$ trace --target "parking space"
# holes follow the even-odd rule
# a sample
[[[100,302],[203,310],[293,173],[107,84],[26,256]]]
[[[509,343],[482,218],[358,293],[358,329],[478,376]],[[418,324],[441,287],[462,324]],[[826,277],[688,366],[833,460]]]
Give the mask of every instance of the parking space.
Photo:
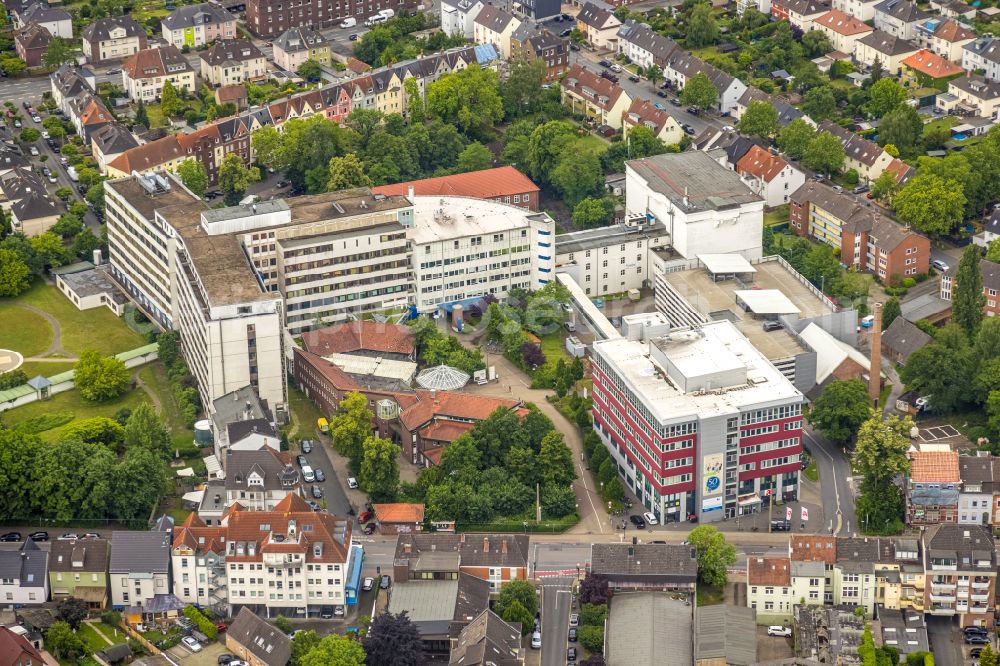
[[[769,636],[767,633],[767,626],[757,626],[757,660],[761,662],[767,662],[775,660],[791,659],[795,656],[793,646],[792,638]]]
[[[219,655],[229,653],[223,643],[216,641],[204,646],[200,652],[193,652],[182,644],[175,646],[167,651],[171,658],[183,663],[186,666],[218,666],[218,659]]]

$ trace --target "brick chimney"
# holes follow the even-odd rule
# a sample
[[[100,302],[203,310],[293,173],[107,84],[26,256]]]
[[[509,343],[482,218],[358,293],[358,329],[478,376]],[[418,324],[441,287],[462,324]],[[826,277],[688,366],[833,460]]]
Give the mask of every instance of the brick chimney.
[[[871,339],[870,362],[869,396],[873,407],[877,409],[881,387],[880,382],[881,354],[882,320],[882,303],[875,303],[874,308],[874,319]]]
[[[506,538],[501,541],[501,553],[505,555],[507,554],[508,550],[508,545],[506,539]]]
[[[488,537],[484,537],[483,540],[483,552],[489,552],[489,541]]]

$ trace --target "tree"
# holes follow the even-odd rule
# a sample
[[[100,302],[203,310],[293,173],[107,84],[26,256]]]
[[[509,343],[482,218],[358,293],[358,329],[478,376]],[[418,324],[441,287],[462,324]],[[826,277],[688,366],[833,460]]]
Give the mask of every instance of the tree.
[[[841,169],[845,158],[844,148],[840,140],[829,132],[823,131],[811,139],[802,158],[803,165],[817,171],[828,174],[836,173]]]
[[[841,272],[840,263],[830,246],[825,244],[818,244],[812,246],[802,259],[801,266],[801,272],[806,277],[816,286],[825,291],[827,286],[832,284]]]
[[[656,63],[652,63],[646,70],[646,76],[651,83],[655,85],[658,80],[663,77],[663,71]]]
[[[231,206],[239,203],[250,184],[260,180],[260,173],[257,167],[246,167],[241,156],[236,153],[230,153],[224,157],[218,171],[218,185],[220,190],[224,195],[226,204]]]
[[[57,612],[59,619],[65,621],[74,631],[79,629],[83,620],[87,618],[89,611],[87,603],[84,601],[71,596],[62,600],[58,603]]]
[[[579,595],[581,604],[607,604],[609,597],[609,585],[607,577],[601,574],[595,574],[591,573],[584,578],[581,582]]]
[[[532,633],[534,625],[534,617],[518,600],[514,600],[505,607],[502,617],[502,619],[509,623],[520,623],[522,637]]]
[[[913,225],[918,231],[930,235],[946,235],[964,219],[966,200],[961,184],[930,173],[917,173],[893,198],[893,206],[900,219]]]
[[[56,657],[69,661],[74,661],[85,653],[85,647],[81,638],[75,634],[69,624],[63,621],[57,621],[52,624],[46,632],[45,641],[46,649]]]
[[[871,85],[879,81],[884,75],[884,67],[880,57],[876,57],[872,65],[869,75],[869,81]]]
[[[876,484],[891,483],[895,477],[909,471],[909,462],[907,451],[910,444],[909,431],[913,424],[909,417],[902,420],[891,415],[885,421],[881,413],[873,413],[859,427],[854,450],[851,459],[852,468],[855,473]]]
[[[354,153],[349,153],[341,157],[332,157],[329,162],[329,179],[327,185],[327,191],[337,191],[345,189],[370,186],[372,181],[365,173],[363,164]]]
[[[881,174],[872,182],[870,190],[874,199],[884,202],[890,202],[898,187],[896,175],[890,171],[886,171]]]
[[[876,118],[881,118],[902,104],[908,97],[907,91],[894,80],[889,78],[882,78],[869,87],[869,101],[865,108],[869,115]]]
[[[819,30],[810,30],[803,35],[801,41],[807,52],[807,55],[812,58],[824,55],[834,49],[828,36],[823,32]]]
[[[134,408],[124,429],[124,442],[127,449],[141,448],[152,452],[162,458],[170,458],[172,440],[162,421],[151,404],[144,401]]]
[[[400,614],[382,613],[374,618],[366,635],[362,641],[368,666],[419,666],[424,663],[423,645],[419,630],[404,610]]]
[[[591,653],[602,653],[604,645],[604,626],[581,626],[578,631],[578,638],[582,646]]]
[[[983,647],[979,657],[979,662],[980,666],[997,666],[998,660],[997,655],[993,650],[990,644],[988,644]]]
[[[507,607],[516,601],[534,617],[538,609],[538,598],[534,584],[526,580],[514,579],[503,584],[496,602],[495,611],[502,616]]]
[[[842,381],[833,381],[826,387],[815,401],[807,414],[807,421],[829,439],[840,444],[847,443],[871,414],[871,407],[866,386],[860,379]]]
[[[88,401],[98,402],[112,399],[121,395],[127,390],[129,383],[129,376],[128,371],[123,362],[113,357],[103,357],[97,352],[93,350],[87,350],[80,354],[79,360],[74,367],[74,383],[81,396]]]
[[[297,68],[297,74],[308,81],[319,81],[322,74],[320,63],[312,59],[307,59]]]
[[[483,69],[477,64],[473,64],[463,70],[445,75],[428,86],[427,105],[429,111],[446,123],[454,123],[467,135],[474,138],[489,139],[491,128],[503,119],[503,103],[499,93],[499,82],[497,74],[492,69]]]
[[[407,108],[407,112],[410,122],[415,125],[421,125],[424,123],[426,116],[423,97],[418,85],[416,77],[408,77],[404,79],[403,86],[406,94]]]
[[[46,48],[46,52],[42,55],[42,64],[48,67],[58,67],[63,64],[72,61],[75,56],[75,49],[72,42],[66,39],[59,37],[55,37],[49,43]]]
[[[727,542],[724,535],[711,525],[700,525],[690,532],[688,540],[691,545],[695,547],[697,554],[699,578],[706,584],[717,587],[724,587],[727,581],[726,568],[736,563],[736,548]]]
[[[573,222],[578,228],[585,229],[604,225],[611,221],[613,214],[613,203],[607,198],[599,198],[588,197],[583,199],[574,207],[572,216]]]
[[[771,103],[762,101],[751,101],[739,121],[738,126],[741,133],[765,138],[770,138],[778,134],[780,128],[777,110]]]
[[[884,146],[891,144],[896,146],[898,150],[905,152],[914,148],[921,138],[924,126],[923,121],[917,112],[913,107],[903,104],[885,114],[879,126],[879,142]]]
[[[135,124],[149,128],[149,120],[148,113],[144,101],[140,98],[136,108],[134,120]]]
[[[898,297],[892,296],[884,303],[882,318],[882,331],[886,330],[892,323],[895,319],[901,316],[901,306]]]
[[[364,649],[361,643],[349,637],[335,634],[331,634],[324,637],[304,655],[299,660],[300,666],[364,666],[366,662]]]
[[[31,272],[18,253],[11,250],[0,248],[0,297],[15,297],[28,290],[30,286]]]
[[[804,96],[802,110],[816,122],[833,117],[836,113],[837,109],[837,102],[832,90],[827,86],[818,86],[807,91]],[[822,34],[818,31],[811,31],[806,34]]]
[[[456,170],[459,173],[483,170],[491,168],[493,163],[493,154],[488,148],[477,141],[474,141],[466,146],[459,155]]]
[[[296,632],[291,642],[291,650],[289,662],[290,666],[301,666],[302,658],[318,645],[320,639],[314,630],[304,630]]]
[[[777,139],[778,146],[793,159],[801,159],[807,150],[809,143],[816,134],[815,130],[811,125],[801,118],[796,118],[783,128],[779,132]]]
[[[0,56],[0,69],[9,76],[17,76],[23,73],[27,68],[26,62],[16,57],[6,55],[4,56]]]
[[[92,418],[75,421],[66,426],[61,433],[61,437],[66,440],[76,440],[88,443],[100,443],[116,453],[124,441],[124,427],[113,419],[102,416],[92,417]]]
[[[547,486],[568,486],[576,477],[573,465],[572,453],[564,441],[563,434],[553,429],[543,437],[538,456],[538,464],[541,468],[542,482]]]
[[[707,76],[703,73],[699,72],[688,79],[680,95],[680,100],[683,104],[704,110],[714,107],[718,102],[718,91]]]
[[[985,257],[985,260],[996,263],[1000,263],[1000,239],[995,239],[989,243]],[[1,268],[4,262],[0,261],[0,266]],[[0,295],[2,295],[1,291]]]
[[[363,454],[358,479],[360,487],[370,494],[374,502],[390,502],[395,499],[399,485],[399,470],[398,459],[400,452],[400,447],[388,440],[373,436],[368,436],[363,443]]]
[[[185,159],[177,168],[177,172],[183,184],[196,196],[200,198],[204,196],[209,182],[208,175],[203,163],[199,160],[193,159]]]
[[[965,347],[953,348],[935,341],[913,352],[900,372],[900,376],[908,389],[917,391],[922,395],[933,395],[931,407],[934,411],[947,414],[959,410],[971,398],[968,389],[971,383],[971,360]],[[943,331],[937,331],[938,336]]]
[[[282,615],[278,615],[271,623],[284,634],[292,634],[294,630],[294,627],[290,620]]]
[[[952,291],[952,321],[964,331],[970,340],[974,339],[983,320],[983,309],[986,304],[980,267],[980,247],[970,244],[965,250],[959,264],[954,280],[954,285]]]
[[[363,446],[371,431],[371,424],[374,416],[367,404],[367,400],[362,393],[352,392],[345,396],[338,406],[338,413],[329,419],[330,437],[337,452],[349,458],[351,462],[352,470],[359,470],[363,455]]]
[[[711,6],[706,2],[697,2],[689,11],[687,19],[686,44],[690,48],[700,48],[714,44],[719,38],[719,28],[712,14]]]
[[[31,127],[27,127],[22,130],[19,135],[19,138],[22,143],[27,144],[33,143],[41,137],[40,131]]]
[[[172,117],[179,113],[183,107],[183,103],[180,99],[176,89],[171,81],[168,79],[164,81],[160,96],[160,106],[162,114],[168,118]]]
[[[561,155],[556,166],[548,176],[551,183],[561,195],[566,204],[571,208],[585,198],[594,196],[600,192],[603,186],[603,175],[599,158],[591,150],[580,153],[570,149],[565,149]]]
[[[544,103],[546,90],[542,87],[545,83],[547,72],[547,68],[544,60],[535,58],[529,59],[519,56],[510,61],[509,74],[506,80],[501,83],[500,90],[505,118],[512,119],[535,113],[541,110]]]
[[[85,228],[74,237],[71,250],[74,255],[82,259],[90,259],[93,255],[93,251],[101,247],[102,243],[93,232],[90,228]]]

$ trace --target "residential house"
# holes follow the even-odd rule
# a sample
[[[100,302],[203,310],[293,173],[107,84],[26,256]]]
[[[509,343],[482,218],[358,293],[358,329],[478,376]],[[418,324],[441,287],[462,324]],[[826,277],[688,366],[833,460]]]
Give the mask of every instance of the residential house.
[[[219,40],[200,54],[201,77],[211,84],[217,86],[239,84],[260,79],[266,77],[268,71],[267,62],[262,52],[248,39]]]
[[[423,527],[425,508],[423,504],[401,503],[391,503],[387,504],[373,504],[372,509],[374,519],[380,534],[385,535],[416,532],[422,531]]]
[[[962,68],[941,56],[923,49],[902,60],[902,75],[901,79],[904,85],[914,89],[927,87],[936,88],[942,91],[947,90],[949,81],[961,76],[965,73]]]
[[[246,607],[263,611],[267,617],[284,616],[317,617],[325,610],[357,604],[360,582],[362,548],[351,544],[352,521],[324,512],[314,512],[298,494],[290,493],[270,511],[235,510],[223,518],[229,616],[233,616]],[[257,572],[257,576],[246,577],[245,570]]]
[[[226,632],[226,648],[250,666],[286,666],[291,655],[292,639],[267,621],[257,615],[247,607],[243,607]]]
[[[35,22],[14,31],[15,50],[19,58],[29,67],[38,67],[42,65],[42,57],[47,52],[52,36],[46,27]]]
[[[960,626],[992,627],[994,622],[994,609],[996,589],[997,561],[994,540],[989,528],[977,525],[942,524],[929,525],[922,535],[922,540],[926,578],[924,606],[931,615],[950,617],[958,616]]]
[[[930,15],[918,8],[915,2],[908,0],[884,0],[875,6],[874,19],[874,24],[877,31],[882,31],[896,38],[907,40],[913,40],[916,36],[916,27],[920,22],[930,18]]]
[[[299,488],[300,476],[299,470],[291,464],[291,455],[286,452],[280,452],[268,446],[255,450],[251,450],[228,448],[225,453],[225,485],[227,506],[239,503],[241,510],[258,511],[272,511],[287,495],[297,493]]]
[[[40,549],[32,539],[26,539],[18,550],[8,550],[0,551],[0,606],[8,608],[19,608],[23,606],[37,606],[45,603],[48,599],[50,589],[48,575],[49,553]]]
[[[236,17],[217,2],[204,2],[196,4],[179,7],[161,21],[161,33],[165,42],[179,49],[185,46],[197,48],[221,39],[237,39]]]
[[[876,179],[894,159],[881,146],[828,120],[820,123],[819,130],[829,132],[841,140],[845,151],[845,170],[853,169],[857,171],[861,179],[869,182]]]
[[[114,531],[112,535],[109,574],[111,589],[112,608],[120,609],[126,607],[149,605],[155,597],[171,594],[170,560],[171,530],[154,529],[149,531]]]
[[[880,62],[884,72],[889,76],[898,77],[902,71],[902,60],[920,51],[915,43],[906,39],[881,30],[877,29],[855,42],[854,57],[856,61],[869,68],[873,67],[876,61]]]
[[[137,102],[141,100],[147,104],[159,100],[165,82],[170,81],[175,89],[192,93],[196,92],[195,81],[195,72],[176,46],[169,45],[141,50],[129,57],[122,66],[123,87],[133,101]]]
[[[42,656],[39,648],[34,645],[25,636],[3,625],[0,629],[0,666],[45,666],[49,663]]]
[[[975,18],[978,8],[962,0],[930,0],[930,6],[931,10],[936,10],[941,16],[969,20]]]
[[[973,236],[973,242],[982,247],[988,247],[990,243],[1000,237],[1000,206],[994,206],[988,217],[984,219],[982,224],[983,228],[982,232]]]
[[[90,63],[99,64],[126,58],[148,47],[146,29],[128,15],[98,19],[88,25],[81,34],[83,54]]]
[[[13,14],[14,29],[22,29],[32,24],[36,24],[46,29],[53,38],[58,37],[68,40],[73,40],[72,16],[63,9],[49,6],[45,2],[38,1],[28,4]]]
[[[836,546],[836,563],[833,569],[832,602],[835,606],[862,606],[869,617],[873,614],[875,605],[878,601],[879,580],[887,574],[881,573],[884,563],[895,560],[892,541],[885,539],[858,537],[856,538],[838,538]],[[895,568],[895,563],[888,568]]]
[[[787,19],[792,26],[805,32],[809,30],[813,21],[820,16],[830,11],[832,7],[830,0],[772,0],[771,9],[771,16],[778,21]]]
[[[473,20],[473,41],[478,44],[491,44],[495,46],[506,60],[511,58],[511,36],[521,22],[518,18],[498,7],[491,5],[485,5]]]
[[[598,50],[617,50],[617,35],[621,22],[613,13],[613,8],[603,3],[587,1],[582,6],[576,17],[576,28],[582,32],[591,46]]]
[[[275,64],[286,71],[295,72],[306,60],[313,60],[321,65],[330,66],[332,59],[332,53],[330,44],[320,32],[308,27],[294,27],[286,31],[273,41],[273,55]]]
[[[600,124],[609,126],[615,129],[621,129],[623,116],[631,104],[631,98],[621,87],[580,64],[572,66],[560,83],[563,103],[567,105],[573,113],[580,114],[593,119]]]
[[[527,60],[542,60],[546,66],[546,81],[555,81],[568,67],[570,49],[568,39],[560,37],[551,31],[536,24],[524,22],[513,33],[511,39],[512,57],[524,56]]]
[[[959,456],[956,451],[918,450],[910,452],[910,470],[907,481],[906,494],[906,522],[910,525],[928,525],[957,522],[959,495],[961,484],[959,461]]]
[[[85,92],[78,95],[68,103],[68,118],[75,128],[78,135],[84,139],[85,145],[89,145],[92,141],[93,136],[97,131],[114,122],[114,118],[100,97],[95,94]]]
[[[48,193],[40,175],[34,173],[29,169],[14,169],[0,180],[0,188],[4,192],[5,199],[0,205],[8,211],[12,225],[13,231],[31,237],[43,234],[56,224],[62,213]]]
[[[881,0],[832,0],[832,8],[865,22],[872,21],[875,15],[876,6]]]
[[[215,90],[214,94],[215,100],[217,105],[233,104],[238,113],[244,111],[248,108],[249,104],[248,92],[246,86],[242,84],[234,85],[221,86]]]
[[[105,608],[108,598],[109,543],[106,539],[89,538],[80,540],[57,540],[52,542],[49,557],[49,581],[53,602],[71,597],[84,601],[90,609],[99,610]]]
[[[991,526],[993,522],[993,500],[999,479],[994,479],[994,469],[997,465],[997,460],[987,452],[977,452],[977,455],[959,455],[959,472],[961,481],[959,497],[958,518],[957,523],[965,525],[978,525]]]
[[[226,549],[226,528],[221,526],[208,526],[196,513],[190,513],[182,524],[174,529],[171,550],[171,568],[173,575],[173,594],[184,603],[210,608],[219,613],[225,613],[227,600],[225,555]]]
[[[521,623],[508,623],[487,607],[477,617],[460,630],[450,653],[449,666],[523,666],[525,662],[525,649],[522,644]]]
[[[1000,80],[1000,41],[991,36],[984,36],[969,42],[963,47],[961,63],[964,70],[971,72],[981,70],[987,79],[994,80]]]
[[[954,19],[944,19],[936,17],[918,23],[915,28],[917,44],[952,62],[961,62],[964,54],[964,47],[976,38],[975,32],[970,28]]]
[[[912,276],[927,272],[930,258],[930,243],[926,237],[901,225],[887,217],[880,210],[814,181],[808,181],[791,195],[789,201],[790,227],[794,233],[823,241],[840,250],[841,261],[848,265],[856,265],[859,270],[871,272],[884,282],[896,276]]]
[[[216,456],[221,461],[226,459],[226,452],[231,449],[255,451],[267,447],[280,452],[280,440],[274,419],[266,400],[260,398],[258,393],[253,387],[248,385],[219,397],[212,403],[210,415]]]
[[[794,596],[791,577],[791,562],[788,557],[751,555],[747,560],[747,604],[751,609],[755,609],[760,619],[773,618],[773,622],[784,622],[791,619],[793,606],[800,602]]]
[[[442,31],[449,35],[461,35],[468,39],[472,39],[474,35],[474,22],[480,11],[485,6],[483,0],[444,0],[441,4],[441,14],[440,18]]]
[[[653,64],[663,68],[674,51],[680,47],[671,39],[653,31],[648,25],[638,22],[634,19],[627,19],[619,29],[617,37],[618,53],[624,55],[637,65],[646,68]]]
[[[781,156],[755,145],[735,164],[735,169],[749,185],[753,192],[763,198],[767,207],[774,207],[788,203],[790,195],[805,183],[805,174],[790,164]]]
[[[935,102],[937,107],[946,113],[978,116],[982,118],[997,119],[1000,108],[1000,82],[992,80],[980,75],[968,75],[954,78],[948,82],[948,93],[937,95]]]
[[[873,31],[872,27],[868,25],[859,17],[850,15],[838,9],[832,10],[814,19],[810,28],[819,30],[828,36],[834,49],[846,54],[854,54],[854,46],[857,41]]]
[[[895,364],[904,365],[912,353],[932,342],[933,338],[902,316],[897,316],[881,335],[881,346],[883,357]]]
[[[757,101],[767,103],[774,107],[778,114],[779,125],[785,127],[794,120],[800,118],[815,128],[815,122],[801,111],[778,97],[770,95],[757,88],[751,86],[747,88],[737,102],[731,116],[739,121],[752,102]],[[705,130],[706,133],[710,132],[721,137],[722,131],[710,127]],[[710,147],[716,146],[713,141]]]
[[[673,52],[663,67],[663,76],[673,84],[675,88],[679,89],[683,88],[689,78],[699,73],[704,74],[712,83],[718,93],[718,103],[716,108],[722,113],[732,113],[735,109],[739,100],[746,90],[747,86],[738,79],[690,54],[678,49]]]
[[[460,634],[463,628],[473,621],[489,608],[490,588],[487,582],[472,575],[454,571],[454,555],[443,553],[439,556],[431,554],[424,558],[426,567],[421,578],[395,578],[387,609],[392,614],[406,613],[419,632],[425,656],[442,662],[449,653],[456,636]]]
[[[57,107],[65,114],[69,115],[69,102],[84,92],[92,93],[96,92],[96,77],[92,71],[84,67],[77,67],[66,64],[60,67],[50,75],[50,88],[53,100]]]
[[[997,294],[1000,289],[1000,264],[983,259],[979,262],[983,285],[983,293],[985,297],[984,314],[989,317],[997,316],[1000,312]],[[951,302],[955,286],[955,277],[959,266],[955,265],[951,267],[941,275],[939,295],[944,301]]]
[[[526,535],[498,534],[467,534],[422,533],[400,533],[397,540],[394,561],[394,580],[399,581],[423,578],[424,572],[433,571],[447,559],[447,571],[471,576],[487,582],[489,593],[498,593],[503,584],[512,580],[528,578],[529,540]]]
[[[91,147],[93,156],[97,163],[99,171],[102,175],[107,173],[107,167],[108,163],[127,151],[136,147],[140,144],[133,134],[121,124],[117,122],[111,122],[94,131],[91,137]]]
[[[590,573],[607,577],[609,588],[614,592],[661,591],[681,592],[690,595],[695,593],[697,577],[697,559],[695,549],[688,545],[662,544],[596,543],[591,545]]]
[[[643,99],[635,98],[631,103],[627,111],[622,118],[623,130],[626,139],[631,128],[641,125],[651,130],[654,136],[668,145],[678,144],[684,136],[683,130],[674,118],[664,109],[657,108],[653,103]]]

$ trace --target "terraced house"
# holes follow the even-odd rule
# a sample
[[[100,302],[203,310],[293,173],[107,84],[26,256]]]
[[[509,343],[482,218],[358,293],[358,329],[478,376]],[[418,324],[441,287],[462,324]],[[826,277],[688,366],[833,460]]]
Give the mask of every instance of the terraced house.
[[[329,44],[320,32],[307,27],[294,27],[284,32],[274,41],[273,52],[276,65],[288,71],[296,71],[306,60],[312,60],[322,65],[329,65],[331,61],[331,49]]]
[[[82,600],[92,609],[99,610],[104,608],[108,598],[109,542],[104,539],[83,539],[81,540],[57,540],[52,542],[49,563],[49,581],[53,601],[57,601],[70,597]]]
[[[204,2],[180,7],[161,21],[161,31],[163,40],[179,49],[185,46],[192,48],[200,47],[220,39],[233,39],[237,38],[236,17],[216,2]]]

